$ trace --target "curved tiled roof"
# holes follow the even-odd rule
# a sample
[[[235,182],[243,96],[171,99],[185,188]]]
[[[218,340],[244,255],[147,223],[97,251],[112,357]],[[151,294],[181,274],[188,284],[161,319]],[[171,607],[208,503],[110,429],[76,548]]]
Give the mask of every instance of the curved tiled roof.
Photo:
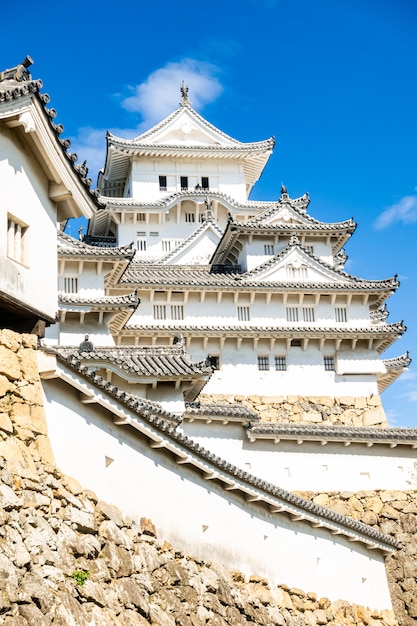
[[[276,263],[277,258],[281,258],[284,251],[250,272],[245,273],[231,272],[221,272],[221,266],[216,266],[216,271],[209,265],[164,265],[160,263],[132,263],[124,273],[120,283],[134,285],[143,287],[155,285],[161,288],[173,286],[211,288],[228,288],[232,289],[245,288],[290,290],[294,289],[308,291],[314,290],[337,291],[349,289],[371,291],[391,291],[396,289],[399,283],[395,277],[382,280],[369,280],[358,278],[328,265],[304,249],[303,250],[312,258],[321,264],[328,272],[329,268],[336,275],[345,279],[345,282],[333,282],[281,281],[256,281],[250,279],[271,264]]]
[[[271,500],[280,503],[274,508],[280,513],[295,515],[297,519],[302,519],[307,523],[319,524],[325,527],[337,531],[373,547],[390,551],[398,547],[396,540],[383,534],[378,530],[300,497],[253,475],[239,468],[211,452],[181,433],[169,422],[178,421],[175,416],[165,411],[157,404],[134,397],[112,385],[74,359],[65,360],[60,356],[61,362],[101,393],[133,412],[147,429],[140,431],[149,438],[159,436],[159,442],[169,454],[180,457],[181,462],[187,462],[198,471],[204,473],[210,472],[224,488],[240,490],[243,494],[255,491],[259,496],[259,502],[262,507],[266,505],[274,507]],[[139,423],[125,422],[140,429]],[[255,499],[252,506],[258,506]]]
[[[94,203],[100,208],[101,204],[98,198],[98,190],[91,190],[92,178],[87,178],[88,170],[85,163],[76,164],[79,156],[75,153],[67,152],[71,145],[70,139],[63,139],[59,136],[64,132],[64,126],[61,124],[56,124],[52,121],[56,116],[56,110],[52,108],[47,108],[50,98],[48,94],[39,92],[43,85],[42,80],[33,80],[31,75],[27,69],[33,62],[29,56],[22,63],[14,68],[7,69],[0,73],[0,103],[18,99],[33,94],[41,105],[53,134],[63,154],[70,164],[74,173]]]
[[[412,446],[417,449],[417,428],[400,428],[370,427],[363,426],[359,427],[341,426],[330,425],[328,426],[305,424],[275,423],[263,423],[249,424],[246,430],[248,438],[252,440],[259,438],[272,438],[277,444],[281,440],[295,440],[300,444],[303,440],[308,441],[352,443],[360,443],[368,446],[372,444],[395,445],[399,444]]]
[[[267,208],[276,205],[276,202],[266,201],[253,201],[239,202],[231,196],[222,192],[207,190],[195,191],[188,190],[184,191],[178,191],[154,200],[139,200],[135,198],[100,196],[100,200],[108,207],[144,209],[142,208],[161,208],[165,209],[176,204],[177,200],[194,199],[201,201],[202,196],[222,200],[228,207],[240,209],[248,209]]]
[[[63,347],[56,349],[63,358],[72,358],[90,367],[96,365],[111,364],[126,373],[141,377],[182,377],[207,376],[212,374],[212,367],[205,361],[194,363],[183,347],[171,346],[160,346],[146,347],[97,347],[91,351],[85,352],[73,347]]]
[[[273,136],[263,141],[244,143],[237,140],[228,135],[213,125],[195,111],[190,105],[186,107],[188,112],[195,120],[209,131],[214,133],[222,138],[229,146],[227,147],[254,149],[254,150],[263,149],[267,149],[271,150],[275,144],[275,140]],[[118,137],[110,133],[106,134],[110,145],[118,145],[131,147],[144,146],[153,146],[158,144],[148,143],[147,141],[160,130],[167,126],[183,113],[185,107],[181,105],[167,117],[150,129],[133,139],[129,140]],[[218,149],[224,147],[217,144],[212,147]],[[201,144],[197,144],[196,148],[202,148]],[[161,145],[170,147],[170,144],[161,144]],[[185,147],[181,143],[180,147]]]
[[[224,421],[234,421],[246,423],[250,420],[251,422],[259,420],[259,416],[258,413],[249,407],[244,405],[230,404],[221,404],[213,403],[208,404],[197,402],[192,403],[187,403],[183,417],[192,420],[197,418],[204,419],[212,419]]]
[[[393,369],[402,369],[407,368],[411,364],[412,360],[409,356],[409,351],[400,356],[388,359],[384,359],[383,362],[385,366],[388,370]]]
[[[59,304],[80,305],[80,306],[87,305],[93,305],[116,308],[127,307],[137,307],[141,303],[136,291],[129,294],[118,296],[83,296],[77,293],[70,293],[58,292],[58,298]]]
[[[104,247],[88,245],[81,240],[78,240],[61,231],[58,231],[58,252],[61,257],[66,255],[88,257],[88,256],[99,257],[110,257],[133,258],[135,254],[136,250],[133,246],[133,243],[128,245],[117,247],[112,247],[106,246]]]

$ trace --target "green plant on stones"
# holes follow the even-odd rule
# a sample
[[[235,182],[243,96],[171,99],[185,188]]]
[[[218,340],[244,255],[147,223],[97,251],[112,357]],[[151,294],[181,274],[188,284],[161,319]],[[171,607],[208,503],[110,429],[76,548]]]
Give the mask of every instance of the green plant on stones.
[[[77,585],[82,586],[86,581],[89,577],[90,573],[89,571],[79,570],[75,570],[71,575],[71,577],[75,580]]]

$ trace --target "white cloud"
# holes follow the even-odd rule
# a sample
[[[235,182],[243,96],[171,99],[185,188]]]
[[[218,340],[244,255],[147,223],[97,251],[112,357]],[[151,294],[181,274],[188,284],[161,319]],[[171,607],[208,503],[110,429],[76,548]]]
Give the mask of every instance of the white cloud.
[[[217,77],[219,71],[217,67],[211,64],[194,59],[186,58],[179,62],[171,62],[151,73],[145,81],[133,88],[134,95],[126,98],[122,101],[122,106],[128,111],[140,113],[142,117],[141,128],[148,127],[161,120],[177,108],[180,98],[180,86],[184,80],[189,89],[189,95],[193,108],[200,109],[206,104],[213,101],[219,96],[223,89]]]
[[[202,109],[207,104],[215,100],[221,93],[223,88],[217,77],[219,71],[217,67],[211,64],[194,59],[187,58],[179,62],[171,62],[151,73],[145,81],[138,85],[130,88],[133,95],[121,100],[121,105],[124,109],[141,115],[142,121],[134,128],[111,128],[112,133],[121,137],[132,138],[143,132],[175,110],[180,100],[180,87],[183,80],[189,88],[189,95],[193,108]],[[95,188],[97,175],[100,168],[104,167],[106,139],[106,129],[98,129],[87,127],[81,127],[77,136],[72,138],[72,150],[78,153],[80,162],[86,159],[89,173]]]
[[[381,230],[390,226],[395,223],[408,224],[417,223],[417,194],[403,197],[399,201],[382,212],[376,220],[374,226],[377,230]]]

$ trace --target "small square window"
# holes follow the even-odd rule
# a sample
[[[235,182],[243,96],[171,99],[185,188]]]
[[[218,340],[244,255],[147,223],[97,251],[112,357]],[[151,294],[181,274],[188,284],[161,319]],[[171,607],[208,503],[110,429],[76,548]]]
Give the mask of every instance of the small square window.
[[[165,175],[160,175],[159,178],[159,187],[160,191],[166,191],[167,189],[167,176]]]
[[[334,371],[335,369],[334,357],[326,356],[324,358],[324,365],[325,371]]]
[[[171,319],[174,320],[183,320],[184,318],[184,309],[183,305],[171,305]]]
[[[64,277],[64,292],[67,293],[78,293],[78,277]]]
[[[347,308],[345,307],[336,307],[335,310],[335,316],[336,322],[347,322]]]
[[[154,305],[153,307],[153,311],[154,319],[159,320],[166,319],[166,305]]]
[[[287,368],[286,363],[286,357],[284,356],[275,356],[275,369],[278,371],[286,371]]]
[[[238,319],[240,321],[250,321],[250,310],[249,306],[239,306],[237,307]]]
[[[268,371],[269,369],[269,356],[258,356],[258,370],[263,371]]]
[[[313,307],[303,307],[303,321],[306,322],[314,322],[315,320],[315,311]]]
[[[220,360],[219,356],[215,355],[217,356],[210,355],[208,358],[208,361],[211,367],[215,370],[219,370],[220,368]]]
[[[298,322],[298,311],[297,307],[286,307],[286,318],[288,322]]]

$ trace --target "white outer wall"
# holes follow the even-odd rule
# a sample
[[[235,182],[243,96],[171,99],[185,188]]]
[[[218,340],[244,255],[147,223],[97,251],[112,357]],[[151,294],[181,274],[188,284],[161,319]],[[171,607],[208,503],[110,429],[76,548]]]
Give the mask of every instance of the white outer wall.
[[[56,381],[44,381],[49,433],[57,464],[62,471],[78,479],[85,487],[94,490],[99,497],[115,504],[126,514],[136,519],[142,516],[150,517],[157,526],[159,539],[167,539],[187,553],[221,562],[230,568],[267,577],[272,585],[281,582],[334,599],[338,598],[379,609],[391,608],[383,558],[377,551],[368,551],[362,546],[320,529],[314,529],[307,524],[290,522],[285,516],[271,515],[240,499],[231,492],[224,492],[219,486],[203,479],[184,465],[179,465],[161,451],[149,448],[142,437],[112,424],[99,409],[91,405],[79,405],[77,395],[68,393],[68,388]],[[105,456],[114,460],[106,469]]]
[[[355,492],[363,490],[401,490],[417,489],[417,453],[412,448],[400,446],[392,449],[387,446],[377,445],[369,448],[364,445],[354,444],[345,447],[342,443],[329,443],[323,447],[319,442],[304,442],[301,446],[295,441],[285,441],[275,444],[270,440],[258,440],[250,442],[243,427],[237,424],[224,425],[218,422],[207,423],[200,421],[189,422],[184,420],[180,429],[188,436],[202,445],[241,468],[289,491],[348,491]]]
[[[0,131],[1,135],[0,148],[0,199],[1,209],[0,232],[0,264],[1,268],[0,285],[1,290],[49,317],[55,318],[57,308],[57,273],[56,240],[57,227],[56,220],[56,207],[48,197],[49,183],[38,167],[35,160],[18,148],[13,133],[2,127]],[[24,264],[7,257],[7,217],[8,213],[28,227],[24,247]]]

